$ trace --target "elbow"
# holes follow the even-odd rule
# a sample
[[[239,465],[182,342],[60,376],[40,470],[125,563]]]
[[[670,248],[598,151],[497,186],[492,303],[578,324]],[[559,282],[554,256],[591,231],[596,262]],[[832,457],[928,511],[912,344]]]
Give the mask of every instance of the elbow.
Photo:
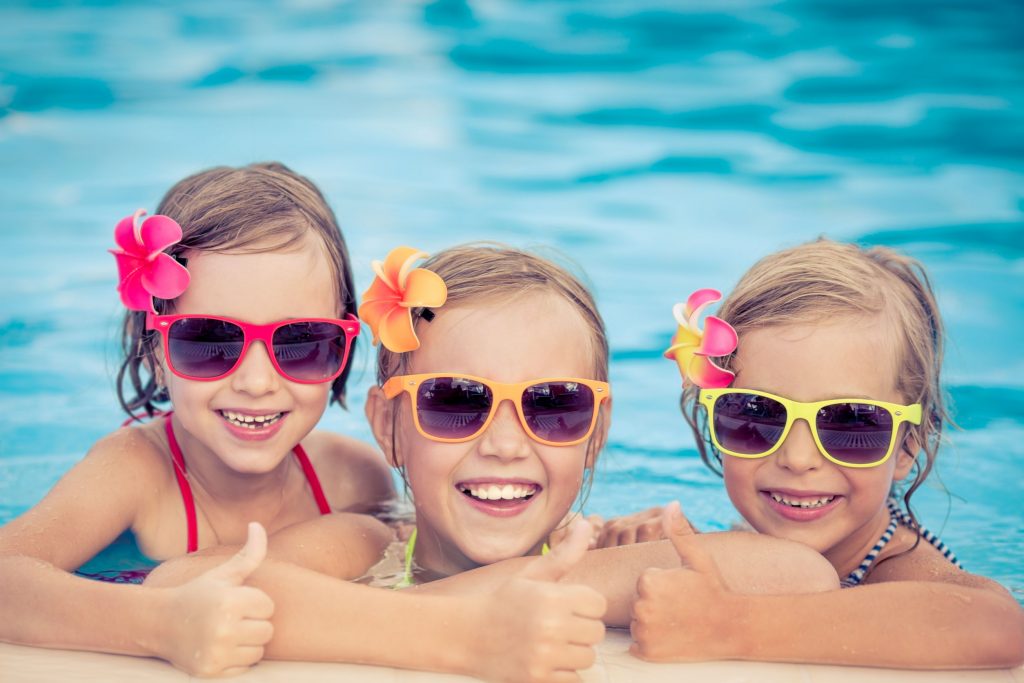
[[[1024,611],[1011,596],[1000,597],[999,602],[986,618],[980,619],[970,626],[977,666],[988,668],[1015,668],[1024,664]]]

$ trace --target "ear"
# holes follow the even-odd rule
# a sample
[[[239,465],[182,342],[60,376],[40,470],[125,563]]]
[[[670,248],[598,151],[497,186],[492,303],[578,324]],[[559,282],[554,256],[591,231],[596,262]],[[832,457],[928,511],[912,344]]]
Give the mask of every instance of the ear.
[[[587,459],[585,464],[585,468],[593,469],[599,456],[606,444],[611,423],[611,417],[612,399],[609,397],[602,402],[595,429],[587,449]]]
[[[918,454],[921,450],[921,444],[914,431],[908,430],[907,434],[903,437],[902,442],[894,456],[896,459],[894,474],[894,480],[902,480],[907,477],[917,459]]]
[[[395,401],[386,398],[381,387],[371,386],[368,392],[365,407],[365,414],[375,438],[386,459],[391,466],[396,468],[402,465],[401,459],[394,447],[393,418],[392,413]]]

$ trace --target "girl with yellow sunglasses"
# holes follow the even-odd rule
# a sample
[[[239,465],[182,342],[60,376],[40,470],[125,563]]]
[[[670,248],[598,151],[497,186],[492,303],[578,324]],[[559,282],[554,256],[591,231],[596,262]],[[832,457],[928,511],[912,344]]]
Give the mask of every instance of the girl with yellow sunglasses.
[[[886,248],[869,249],[822,240],[770,255],[746,273],[718,313],[738,333],[738,348],[718,359],[697,358],[707,376],[727,379],[713,388],[684,384],[683,407],[704,461],[723,476],[729,497],[744,519],[760,533],[804,543],[828,558],[847,589],[796,596],[740,596],[723,585],[718,564],[701,548],[673,531],[682,523],[677,509],[667,510],[664,526],[688,568],[647,575],[640,581],[633,628],[636,655],[652,660],[747,659],[915,668],[1013,667],[1024,661],[1024,613],[1011,595],[994,581],[963,571],[950,549],[920,524],[908,507],[911,498],[933,467],[946,414],[939,382],[944,334],[934,296],[920,263]],[[829,637],[807,637],[808,624],[839,624]]]

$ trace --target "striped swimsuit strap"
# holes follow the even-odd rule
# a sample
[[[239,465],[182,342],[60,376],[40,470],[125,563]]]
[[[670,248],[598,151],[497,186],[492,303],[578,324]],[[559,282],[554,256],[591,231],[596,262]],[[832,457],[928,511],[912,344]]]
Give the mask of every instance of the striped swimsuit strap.
[[[890,515],[890,523],[877,542],[867,554],[858,567],[839,583],[842,588],[857,586],[861,583],[875,563],[880,553],[893,537],[897,527],[901,525],[913,529],[914,525],[910,516],[900,508],[895,499],[891,498],[886,502]],[[955,566],[962,569],[962,566],[951,549],[944,544],[935,534],[922,526],[918,526],[920,536],[934,547],[949,561]]]

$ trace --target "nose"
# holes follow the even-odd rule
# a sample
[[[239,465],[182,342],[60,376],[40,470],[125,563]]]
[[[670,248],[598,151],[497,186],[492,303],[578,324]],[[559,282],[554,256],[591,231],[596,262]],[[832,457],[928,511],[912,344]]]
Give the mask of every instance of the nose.
[[[480,438],[479,449],[483,455],[509,461],[527,457],[531,454],[530,443],[531,439],[520,421],[515,408],[510,400],[504,400],[497,406],[496,411],[488,427]]]
[[[280,377],[270,358],[268,349],[262,341],[253,341],[246,351],[239,365],[231,376],[231,386],[235,391],[253,396],[260,396],[275,392],[280,386]]]
[[[821,467],[825,460],[824,456],[820,453],[812,434],[810,425],[804,419],[797,419],[783,443],[773,456],[776,465],[797,473],[815,470]]]

